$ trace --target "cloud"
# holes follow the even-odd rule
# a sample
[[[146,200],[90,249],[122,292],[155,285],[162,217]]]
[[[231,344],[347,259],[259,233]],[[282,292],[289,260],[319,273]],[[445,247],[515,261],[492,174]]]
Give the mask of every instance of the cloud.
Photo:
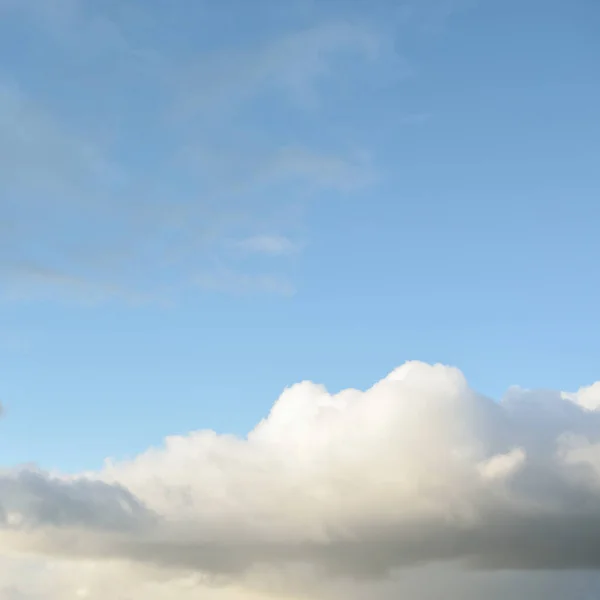
[[[0,186],[3,197],[0,207],[0,290],[4,299],[71,299],[88,304],[114,300],[135,303],[163,300],[188,281],[212,243],[227,236],[227,229],[233,223],[239,227],[240,219],[249,223],[260,211],[251,207],[241,211],[229,200],[217,208],[202,200],[179,196],[173,198],[171,190],[158,187],[156,191],[147,191],[154,177],[132,184],[128,173],[115,164],[101,146],[76,135],[40,107],[17,85],[0,82],[0,161],[4,174]],[[262,277],[262,283],[246,273],[245,283],[227,287],[282,289],[289,285]],[[210,279],[223,278],[217,273],[210,273]],[[193,255],[201,256],[196,262],[190,260]],[[251,225],[245,228],[251,234]]]
[[[0,474],[0,522],[8,529],[30,529],[40,527],[81,527],[91,530],[101,529],[115,532],[134,529],[144,521],[151,522],[151,515],[136,498],[127,490],[117,485],[110,485],[100,481],[81,479],[65,481],[31,469],[27,469]]]
[[[480,4],[480,0],[410,0],[399,7],[397,17],[399,22],[412,27],[429,34],[438,34],[444,31],[452,19],[458,15],[475,7]]]
[[[193,278],[194,284],[208,291],[230,293],[236,295],[273,294],[283,296],[292,296],[296,292],[294,287],[287,279],[272,274],[239,272],[229,268],[219,267],[209,271],[197,274]]]
[[[600,410],[600,381],[590,386],[580,388],[577,393],[563,393],[564,398],[572,401],[583,408],[593,411]]]
[[[278,277],[242,271],[226,244],[231,238],[253,240],[245,251],[271,256],[289,251],[257,243],[266,231],[276,231],[284,238],[295,238],[302,223],[299,215],[309,199],[360,192],[377,181],[379,174],[371,155],[349,128],[328,127],[323,109],[337,102],[340,89],[350,90],[366,81],[382,81],[402,71],[389,29],[364,13],[311,6],[296,7],[300,20],[286,18],[249,37],[225,35],[199,43],[203,33],[189,26],[189,10],[178,2],[167,12],[135,2],[117,6],[73,0],[47,2],[0,0],[0,12],[15,35],[15,53],[21,35],[36,39],[36,50],[24,56],[23,67],[12,72],[8,64],[0,74],[0,270],[0,296],[13,299],[58,299],[89,303],[174,298],[185,288],[193,287],[199,271],[204,283],[195,289],[266,290],[286,295],[293,293],[288,273]],[[202,10],[201,31],[218,30],[223,12],[207,5]],[[285,123],[273,120],[270,108],[302,115],[306,127],[286,118]],[[230,274],[210,271],[205,264],[216,256]],[[175,35],[188,38],[178,51],[168,42]]]
[[[243,253],[252,254],[261,254],[275,256],[288,255],[298,251],[298,245],[288,238],[280,235],[270,235],[257,235],[234,242],[234,246]]]
[[[258,573],[242,584],[212,581],[194,573],[173,571],[161,576],[156,570],[143,568],[119,561],[104,562],[56,560],[46,561],[30,561],[23,567],[23,559],[0,561],[0,599],[5,600],[59,600],[85,598],[100,600],[110,597],[132,600],[191,600],[200,597],[212,600],[279,600],[283,599],[362,600],[395,600],[402,597],[411,600],[438,600],[442,598],[453,600],[504,600],[508,598],[535,600],[595,600],[600,590],[600,579],[596,574],[576,572],[533,573],[511,572],[481,573],[437,566],[409,569],[386,581],[357,582],[350,580],[340,580],[328,583],[311,581],[299,573],[287,572],[284,580],[265,570],[260,575],[261,583],[257,582]]]
[[[2,188],[8,197],[1,205],[4,209],[15,191],[32,201],[34,192],[39,203],[49,202],[49,198],[55,201],[57,197],[65,199],[81,195],[83,190],[89,196],[93,188],[119,179],[120,175],[117,168],[106,159],[98,147],[63,127],[48,113],[35,104],[17,84],[0,80],[0,162],[3,171]]]
[[[18,22],[34,27],[37,34],[42,36],[36,42],[43,43],[49,41],[52,46],[66,50],[71,54],[67,57],[62,56],[63,67],[87,67],[90,61],[104,60],[106,67],[101,75],[87,72],[86,83],[89,85],[100,80],[109,81],[115,76],[125,73],[129,75],[152,74],[162,76],[165,65],[159,53],[150,48],[136,45],[125,32],[131,24],[126,18],[124,24],[118,21],[127,15],[133,16],[142,22],[147,21],[149,14],[131,3],[118,7],[99,6],[84,0],[53,0],[49,2],[40,2],[36,0],[0,0],[0,14],[7,19],[16,18]]]
[[[334,192],[340,194],[349,194],[358,192],[377,182],[379,174],[368,154],[363,151],[348,152],[344,151],[319,151],[299,145],[285,145],[273,150],[254,145],[252,139],[244,139],[239,138],[233,144],[223,139],[216,139],[209,145],[194,144],[185,150],[185,161],[219,199],[242,198],[249,195],[263,197],[275,193],[279,194],[281,204],[286,201],[285,195],[295,199],[311,197],[320,192]]]
[[[0,284],[3,298],[18,299],[49,298],[89,303],[171,297],[197,277],[193,274],[207,269],[204,263],[209,255],[218,253],[232,233],[251,239],[261,235],[256,223],[269,221],[284,235],[291,235],[293,226],[278,217],[288,205],[299,205],[319,191],[353,192],[373,182],[375,173],[365,153],[349,154],[342,149],[316,149],[298,142],[292,148],[286,140],[271,136],[259,150],[252,134],[244,141],[229,119],[222,119],[222,93],[241,111],[259,89],[314,91],[317,81],[333,75],[328,68],[338,52],[355,52],[364,57],[376,56],[377,43],[373,34],[343,22],[316,26],[269,42],[254,56],[234,52],[226,61],[230,66],[233,88],[226,82],[229,70],[213,72],[217,80],[203,79],[202,93],[218,98],[208,117],[218,131],[205,149],[199,141],[208,137],[193,127],[167,133],[173,143],[164,145],[164,114],[153,114],[145,132],[159,153],[160,169],[147,163],[142,170],[133,168],[117,142],[83,132],[72,122],[47,108],[42,98],[33,97],[22,85],[0,78],[0,164],[5,175],[0,183],[0,224]],[[90,14],[77,2],[53,7],[51,20],[44,9],[31,5],[21,7],[25,14],[55,29],[69,31],[68,43],[94,46],[72,55],[101,62],[110,60],[97,45],[113,43],[117,53],[137,54],[127,39],[111,36],[106,28],[99,25],[102,15]],[[262,289],[285,295],[291,294],[294,286],[279,277],[246,273],[237,275],[208,272],[201,287],[235,291]],[[169,97],[173,90],[164,88],[164,72],[150,84],[144,78],[144,90]],[[93,35],[70,39],[77,31],[89,29],[94,24],[102,31],[97,44]],[[97,121],[129,120],[128,114],[105,114],[100,106]],[[130,71],[127,85],[141,81],[139,72]],[[159,66],[172,74],[177,68],[166,61]],[[131,141],[124,129],[119,135],[128,148]],[[182,154],[192,158],[184,164],[178,160]],[[303,51],[303,44],[314,43],[309,52]],[[237,68],[247,74],[239,80]],[[221,263],[231,257],[219,255]],[[226,271],[236,273],[232,265]]]
[[[151,449],[128,462],[108,461],[102,471],[58,480],[42,473],[14,472],[0,479],[0,504],[9,527],[0,534],[3,549],[54,559],[130,562],[146,569],[151,565],[167,573],[194,573],[210,585],[261,587],[268,584],[280,590],[318,584],[320,592],[336,582],[353,581],[359,586],[394,580],[398,573],[451,568],[466,573],[498,571],[595,570],[600,567],[600,412],[584,408],[557,392],[511,389],[499,403],[472,391],[461,372],[449,367],[412,362],[402,366],[365,391],[350,389],[331,395],[323,386],[304,381],[285,390],[270,412],[245,438],[203,431],[167,438],[163,448]]]
[[[42,21],[48,24],[63,23],[70,23],[78,12],[81,4],[80,0],[55,0],[51,3],[41,3],[35,0],[0,0],[0,10],[7,12],[5,13],[17,12]]]
[[[192,66],[181,70],[174,113],[192,138],[184,154],[204,180],[217,181],[213,188],[233,190],[238,193],[266,189],[286,183],[299,184],[302,191],[324,190],[347,193],[365,188],[377,181],[377,173],[368,152],[361,148],[349,150],[345,142],[326,148],[303,143],[304,133],[296,130],[291,136],[280,136],[276,143],[269,139],[274,130],[265,118],[271,104],[304,110],[317,108],[320,102],[329,98],[338,78],[344,76],[358,82],[376,69],[387,74],[398,71],[398,58],[387,35],[359,20],[352,22],[342,19],[330,19],[299,30],[288,31],[249,47],[234,46],[201,56]],[[319,111],[314,111],[311,116],[318,123]],[[231,133],[232,122],[236,125],[235,135]]]
[[[0,165],[2,169],[0,213],[0,287],[5,298],[28,298],[41,295],[75,296],[86,300],[111,297],[125,297],[115,282],[103,281],[102,275],[93,270],[93,256],[107,253],[121,242],[115,234],[124,218],[124,212],[119,205],[119,188],[127,179],[121,169],[109,159],[101,146],[76,134],[32,100],[18,84],[0,80]]]
[[[360,60],[373,61],[378,57],[384,46],[381,36],[370,28],[342,20],[337,20],[325,23],[319,23],[301,30],[288,32],[258,47],[235,50],[229,49],[202,58],[182,73],[180,94],[176,112],[181,117],[201,116],[206,110],[212,116],[216,108],[220,111],[237,110],[244,104],[267,92],[283,94],[286,100],[300,107],[314,106],[318,101],[317,85],[326,76],[332,76],[336,59],[349,55]]]
[[[353,157],[346,157],[318,154],[301,147],[285,147],[278,152],[275,158],[265,171],[265,176],[276,180],[288,178],[306,180],[322,188],[348,192],[367,186],[376,180],[376,174],[370,163],[369,158],[360,153]]]
[[[0,263],[0,275],[3,279],[3,283],[0,288],[3,292],[4,299],[11,301],[27,301],[41,299],[75,299],[83,304],[91,305],[115,299],[126,302],[131,305],[138,305],[159,299],[159,295],[156,290],[152,295],[145,295],[140,292],[108,282],[97,281],[69,273],[50,267],[33,263],[13,262],[8,261],[7,264]]]

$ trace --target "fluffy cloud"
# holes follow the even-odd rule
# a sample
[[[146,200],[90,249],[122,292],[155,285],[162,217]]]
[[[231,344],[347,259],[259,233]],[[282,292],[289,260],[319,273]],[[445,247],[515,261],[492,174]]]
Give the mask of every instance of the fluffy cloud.
[[[349,389],[332,395],[322,386],[306,381],[286,389],[266,417],[244,439],[205,431],[167,438],[162,448],[151,449],[129,462],[107,462],[103,471],[67,477],[22,470],[0,476],[1,546],[7,552],[46,561],[57,560],[93,565],[94,572],[117,567],[128,582],[141,580],[130,574],[152,571],[157,586],[203,586],[233,599],[239,589],[279,593],[318,588],[318,595],[348,595],[348,581],[368,598],[392,584],[417,599],[437,597],[427,578],[431,571],[439,580],[485,576],[503,583],[500,571],[595,570],[600,566],[600,414],[592,400],[599,384],[572,395],[512,388],[499,403],[474,392],[456,368],[412,362],[400,367],[366,391]],[[421,591],[409,591],[412,580],[424,582]]]
[[[600,382],[596,382],[595,384],[586,387],[580,388],[578,392],[573,394],[571,393],[562,393],[563,398],[570,400],[582,407],[591,411],[600,410]]]

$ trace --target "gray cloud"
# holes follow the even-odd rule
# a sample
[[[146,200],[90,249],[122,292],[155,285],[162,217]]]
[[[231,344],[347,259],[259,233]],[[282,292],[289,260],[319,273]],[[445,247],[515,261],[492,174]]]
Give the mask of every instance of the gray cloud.
[[[10,529],[33,529],[41,527],[69,528],[73,527],[104,531],[132,531],[153,522],[152,514],[126,489],[117,485],[109,485],[101,481],[94,481],[81,478],[69,481],[51,477],[43,472],[27,469],[0,474],[0,522]]]

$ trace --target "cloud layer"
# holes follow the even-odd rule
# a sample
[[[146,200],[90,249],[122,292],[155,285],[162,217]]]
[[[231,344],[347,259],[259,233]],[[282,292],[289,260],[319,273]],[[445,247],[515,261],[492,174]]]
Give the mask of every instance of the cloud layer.
[[[229,585],[244,585],[257,573],[308,573],[319,581],[386,582],[399,569],[431,568],[442,563],[468,569],[498,570],[597,569],[600,565],[600,415],[596,398],[598,383],[573,394],[512,388],[499,403],[472,391],[460,370],[410,361],[365,391],[349,389],[332,395],[322,386],[306,381],[286,389],[267,416],[244,439],[202,430],[185,436],[167,438],[163,447],[149,450],[129,462],[108,461],[102,471],[67,477],[28,470],[5,472],[0,479],[1,547],[39,559],[61,556],[71,561],[125,561],[144,569],[193,574]]]

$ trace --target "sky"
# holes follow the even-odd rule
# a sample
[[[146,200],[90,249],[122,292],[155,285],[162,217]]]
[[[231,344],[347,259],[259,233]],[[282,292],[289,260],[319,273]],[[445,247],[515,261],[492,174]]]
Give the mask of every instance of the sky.
[[[598,278],[600,203],[600,5],[593,0],[196,0],[0,0],[0,525],[0,600],[72,598],[185,599],[199,593],[218,600],[281,598],[413,600],[503,598],[585,599],[599,596],[600,476],[600,285]]]

